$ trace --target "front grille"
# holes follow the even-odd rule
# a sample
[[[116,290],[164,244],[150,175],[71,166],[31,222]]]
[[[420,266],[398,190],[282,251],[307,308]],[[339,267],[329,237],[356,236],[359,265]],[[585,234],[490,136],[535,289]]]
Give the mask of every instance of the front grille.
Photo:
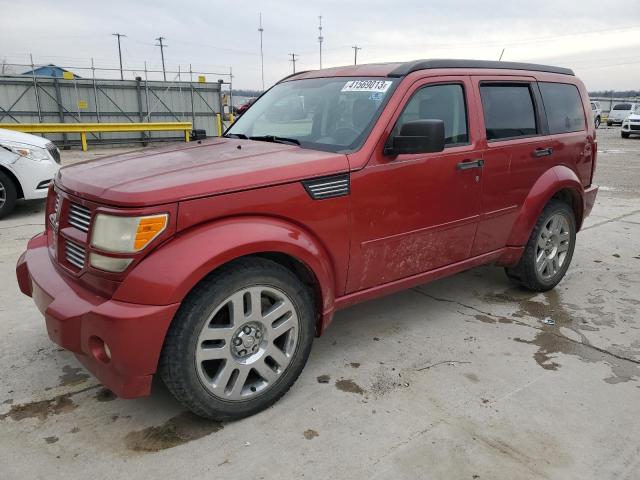
[[[77,244],[73,242],[67,240],[65,246],[65,257],[68,262],[79,269],[82,269],[84,266],[86,253],[84,248]]]
[[[635,130],[633,131],[640,130],[640,125],[630,125],[630,130]]]
[[[348,174],[331,176],[318,179],[303,181],[303,185],[311,197],[315,200],[325,199],[348,195],[350,191],[350,180]]]
[[[59,164],[61,163],[61,159],[59,150],[55,144],[54,143],[50,143],[46,145],[46,147],[48,151],[56,163]]]
[[[69,210],[69,224],[84,232],[88,232],[91,219],[91,213],[89,209],[81,205],[75,203],[71,203]]]

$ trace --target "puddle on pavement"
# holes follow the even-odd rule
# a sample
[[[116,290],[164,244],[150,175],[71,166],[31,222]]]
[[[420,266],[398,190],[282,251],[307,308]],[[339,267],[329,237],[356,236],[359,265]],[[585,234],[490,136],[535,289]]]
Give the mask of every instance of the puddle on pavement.
[[[90,377],[83,369],[79,367],[77,368],[67,365],[63,367],[63,375],[59,376],[60,381],[59,386],[72,386],[77,385],[86,381]]]
[[[142,430],[130,432],[125,438],[125,443],[128,449],[138,452],[156,452],[174,447],[199,439],[223,429],[223,424],[219,422],[204,419],[189,412],[183,412],[171,418],[161,425],[149,427]]]
[[[366,392],[356,383],[350,379],[341,379],[337,380],[335,384],[336,388],[344,392],[357,394],[362,395]]]
[[[489,302],[496,303],[516,303],[520,309],[515,315],[532,317],[541,321],[552,320],[555,324],[542,323],[533,340],[524,340],[520,338],[513,338],[518,342],[534,345],[539,348],[534,354],[534,358],[541,367],[547,370],[556,370],[561,366],[553,359],[560,353],[575,356],[585,362],[606,362],[612,370],[612,376],[605,378],[605,382],[613,384],[632,380],[640,376],[640,363],[631,359],[625,359],[605,350],[592,346],[582,331],[599,329],[588,325],[586,320],[578,312],[580,307],[562,302],[559,290],[551,290],[542,294],[545,301],[537,301],[532,299],[539,294],[512,289],[502,293],[485,295],[484,299]],[[600,318],[596,323],[600,324],[613,325],[615,316],[604,312],[602,307],[587,307],[585,311]],[[574,340],[561,333],[560,328],[566,328],[575,334],[580,340]]]
[[[330,375],[324,374],[317,377],[317,382],[320,383],[325,384],[329,383],[331,378]]]
[[[106,402],[115,400],[117,397],[113,392],[105,388],[100,389],[95,395],[95,399],[100,402]]]
[[[69,397],[69,393],[55,397],[52,399],[28,403],[24,404],[12,405],[11,409],[6,414],[0,415],[0,421],[8,417],[15,421],[19,421],[30,418],[36,418],[40,420],[45,420],[48,416],[68,412],[77,408],[77,406]]]
[[[477,375],[473,373],[466,373],[462,375],[473,383],[478,383],[479,381],[479,379]]]

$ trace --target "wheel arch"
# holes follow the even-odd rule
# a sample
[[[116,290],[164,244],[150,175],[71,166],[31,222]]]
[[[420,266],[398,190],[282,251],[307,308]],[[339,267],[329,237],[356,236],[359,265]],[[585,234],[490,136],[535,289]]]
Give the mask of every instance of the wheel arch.
[[[192,289],[206,277],[221,267],[241,258],[253,256],[271,260],[290,270],[303,282],[313,289],[317,315],[316,332],[318,336],[331,320],[335,301],[335,275],[331,258],[323,245],[312,233],[301,227],[277,218],[265,217],[239,217],[216,221],[195,227],[179,234],[153,252],[130,272],[114,295],[115,299],[134,303],[155,304],[160,299],[167,304],[181,302]]]
[[[558,199],[570,205],[574,212],[577,230],[581,228],[585,210],[584,189],[575,172],[564,165],[558,165],[546,171],[536,182],[529,192],[511,231],[507,245],[512,246],[522,246],[526,244],[538,218],[545,206],[553,199]]]
[[[21,183],[15,174],[9,169],[2,165],[0,165],[0,172],[1,172],[8,176],[10,180],[14,183],[15,189],[16,187],[17,198],[24,198],[24,194]]]

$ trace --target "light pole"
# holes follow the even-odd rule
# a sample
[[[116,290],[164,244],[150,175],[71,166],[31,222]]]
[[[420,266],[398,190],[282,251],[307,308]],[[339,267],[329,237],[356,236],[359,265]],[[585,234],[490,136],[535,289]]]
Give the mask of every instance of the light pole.
[[[322,45],[324,38],[322,34],[322,16],[319,16],[319,28],[318,26],[319,34],[318,38],[319,46],[319,68],[322,69]]]
[[[265,88],[264,79],[264,67],[263,46],[263,34],[264,30],[262,26],[262,17],[260,12],[259,17],[259,29],[258,29],[260,36],[260,47],[261,67],[262,89],[263,92]]]
[[[363,48],[356,46],[351,47],[354,49],[354,65],[357,65],[357,56],[358,50],[360,50]]]
[[[167,39],[166,38],[161,36],[155,39],[159,42],[159,43],[155,45],[160,47],[162,63],[163,76],[165,83],[166,81],[166,74],[164,56],[164,48],[168,47],[166,46],[168,45],[163,44],[163,40]]]
[[[120,70],[121,76],[121,80],[123,80],[123,67],[122,63],[121,42],[121,37],[126,37],[126,35],[119,33],[113,33],[112,35],[117,37],[118,48],[119,60]]]

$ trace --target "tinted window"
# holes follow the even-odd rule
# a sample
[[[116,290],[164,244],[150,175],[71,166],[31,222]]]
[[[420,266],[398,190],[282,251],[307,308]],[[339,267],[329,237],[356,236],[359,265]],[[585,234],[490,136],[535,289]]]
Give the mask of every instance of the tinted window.
[[[403,123],[414,120],[425,119],[436,119],[443,120],[445,128],[445,144],[450,145],[463,144],[469,141],[467,126],[467,119],[464,94],[462,85],[456,84],[449,85],[433,85],[422,88],[409,100],[396,125],[396,134]]]
[[[585,118],[582,103],[579,92],[576,86],[568,84],[552,83],[541,82],[539,84],[547,116],[550,134],[554,134],[578,131],[585,129]]]
[[[529,86],[525,84],[506,85],[481,85],[481,94],[484,114],[486,133],[488,140],[529,136],[535,135],[537,131],[535,110]]]
[[[613,110],[631,110],[632,105],[630,104],[618,104],[613,107]]]

